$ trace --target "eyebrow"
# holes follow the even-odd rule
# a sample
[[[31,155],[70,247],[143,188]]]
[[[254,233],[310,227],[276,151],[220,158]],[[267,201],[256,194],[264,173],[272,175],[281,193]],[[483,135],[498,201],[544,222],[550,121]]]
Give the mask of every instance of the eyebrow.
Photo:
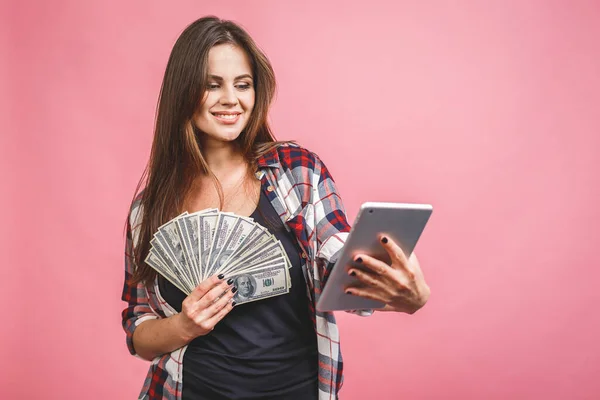
[[[249,78],[250,80],[254,80],[253,79],[252,75],[248,74],[244,74],[239,76],[238,76],[233,80],[238,80],[246,78]],[[223,81],[223,78],[220,76],[211,74],[210,76],[209,74],[209,78],[219,81]]]

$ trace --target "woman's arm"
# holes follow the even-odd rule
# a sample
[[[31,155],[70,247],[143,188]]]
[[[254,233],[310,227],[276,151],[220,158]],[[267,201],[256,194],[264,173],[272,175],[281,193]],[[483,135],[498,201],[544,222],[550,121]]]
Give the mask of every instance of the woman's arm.
[[[339,256],[350,231],[351,227],[347,220],[345,209],[342,199],[338,192],[334,179],[322,160],[316,154],[312,153],[314,160],[314,171],[312,179],[313,195],[313,201],[315,209],[315,224],[318,250],[316,256],[318,262],[321,266],[321,289],[325,286],[332,269]],[[361,310],[347,310],[346,312],[362,316],[369,316],[373,314],[373,310],[369,309]]]
[[[162,319],[154,319],[145,321],[139,325],[133,334],[132,340],[136,355],[144,359],[149,361],[161,355],[175,350],[188,344],[192,340],[188,337],[185,337],[178,321],[180,314],[177,314],[170,317]]]
[[[182,303],[182,312],[167,318],[148,320],[140,324],[133,334],[132,344],[138,356],[144,359],[149,360],[166,353],[171,352],[186,345],[196,337],[208,334],[221,319],[232,309],[235,304],[232,300],[235,292],[231,287],[232,281],[224,281],[221,276],[214,276],[202,282]]]
[[[323,288],[334,264],[341,253],[342,248],[351,229],[351,227],[347,220],[345,209],[342,199],[338,192],[334,179],[325,164],[317,155],[313,153],[314,161],[314,172],[312,178],[313,197],[315,224],[315,231],[318,251],[315,257],[321,261],[323,266],[321,280]]]
[[[391,257],[392,261],[390,265],[366,255],[356,257],[355,260],[360,258],[371,271],[365,272],[353,268],[348,272],[358,278],[367,287],[359,288],[355,286],[347,288],[347,293],[383,302],[387,305],[381,311],[398,311],[412,314],[422,307],[429,300],[430,290],[425,280],[417,258],[414,254],[408,260],[395,242],[386,237],[381,243]],[[315,211],[317,238],[319,249],[317,257],[325,261],[321,280],[324,287],[331,270],[340,253],[350,230],[341,198],[338,193],[334,180],[322,161],[315,154],[315,174],[318,178],[315,193]],[[365,316],[372,314],[373,310],[353,310],[349,312]]]
[[[148,292],[142,281],[135,284],[131,283],[135,265],[133,254],[132,221],[128,219],[125,252],[125,279],[122,298],[129,305],[122,311],[122,321],[126,336],[127,345],[131,354],[144,359],[149,360],[161,355],[175,350],[187,344],[196,337],[209,333],[220,320],[232,309],[235,303],[231,300],[237,288],[231,288],[233,280],[225,280],[222,275],[211,277],[200,284],[182,303],[182,312],[167,318],[162,318],[150,307],[148,299]]]

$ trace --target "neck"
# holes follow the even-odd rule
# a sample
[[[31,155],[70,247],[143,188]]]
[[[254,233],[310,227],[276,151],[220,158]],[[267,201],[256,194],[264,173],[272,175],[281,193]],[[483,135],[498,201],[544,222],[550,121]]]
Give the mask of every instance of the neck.
[[[210,139],[203,142],[203,155],[211,171],[218,177],[228,173],[246,163],[246,162],[239,148],[235,142],[229,142],[215,141]]]

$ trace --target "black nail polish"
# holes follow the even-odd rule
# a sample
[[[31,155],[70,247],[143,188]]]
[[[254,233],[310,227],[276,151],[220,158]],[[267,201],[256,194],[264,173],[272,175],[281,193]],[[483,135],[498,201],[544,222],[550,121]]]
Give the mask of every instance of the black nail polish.
[[[233,287],[231,290],[232,293],[236,293],[238,289],[236,288],[238,287]]]
[[[230,285],[234,284],[233,283],[233,278],[232,280],[231,278],[227,280],[227,284]]]
[[[350,295],[352,293],[350,291],[346,290],[345,293]]]
[[[236,304],[235,300],[233,303],[232,301],[232,306],[233,308]]]
[[[218,279],[222,280],[224,277],[224,275],[223,274],[219,274],[218,277]]]
[[[357,263],[362,263],[363,261],[361,257],[358,257],[356,260]]]
[[[381,239],[382,243],[387,244],[388,242],[388,241],[387,237],[384,237]]]
[[[352,276],[356,276],[356,272],[354,271],[353,271],[349,274]]]

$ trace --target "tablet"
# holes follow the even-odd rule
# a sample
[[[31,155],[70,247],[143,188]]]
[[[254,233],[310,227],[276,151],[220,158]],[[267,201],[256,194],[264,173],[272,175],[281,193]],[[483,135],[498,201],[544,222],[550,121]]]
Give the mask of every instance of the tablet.
[[[428,221],[433,210],[432,206],[428,204],[390,203],[367,202],[362,205],[339,257],[332,270],[317,304],[317,309],[321,311],[371,309],[384,308],[384,303],[344,293],[345,287],[352,283],[361,282],[347,274],[350,267],[363,270],[368,269],[353,261],[357,253],[363,253],[382,260],[389,264],[391,260],[379,240],[379,234],[385,234],[401,247],[407,257],[411,255]]]

